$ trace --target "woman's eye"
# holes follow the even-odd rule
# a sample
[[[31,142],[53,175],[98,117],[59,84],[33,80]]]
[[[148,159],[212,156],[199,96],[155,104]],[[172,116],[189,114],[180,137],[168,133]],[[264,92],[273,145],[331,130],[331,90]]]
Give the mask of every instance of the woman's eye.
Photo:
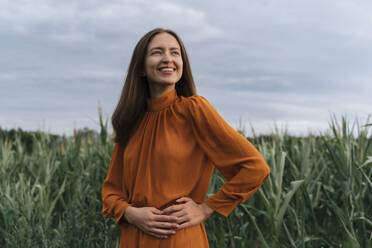
[[[154,51],[150,54],[160,54],[160,51]]]
[[[179,53],[180,52],[176,51],[171,52],[176,55],[179,55]]]

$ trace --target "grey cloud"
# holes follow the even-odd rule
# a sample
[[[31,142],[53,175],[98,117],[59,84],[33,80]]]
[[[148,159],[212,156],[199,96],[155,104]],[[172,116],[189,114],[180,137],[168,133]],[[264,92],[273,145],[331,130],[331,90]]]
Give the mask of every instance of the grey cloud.
[[[95,123],[97,102],[101,101],[107,116],[111,114],[118,98],[133,48],[140,37],[154,27],[172,28],[180,35],[186,46],[199,93],[209,98],[224,118],[231,123],[235,122],[240,116],[258,126],[258,130],[265,132],[273,121],[283,124],[288,123],[294,133],[306,132],[307,127],[326,128],[330,112],[366,115],[370,112],[372,89],[370,63],[372,55],[372,35],[370,31],[372,4],[363,0],[317,1],[241,1],[231,5],[219,0],[212,2],[191,0],[184,2],[159,1],[155,6],[150,0],[132,1],[97,1],[93,0],[65,1],[35,1],[31,3],[23,1],[0,1],[0,100],[8,104],[0,104],[0,126],[17,124],[31,129],[39,126],[44,118],[54,132],[72,132],[73,123],[97,128]]]

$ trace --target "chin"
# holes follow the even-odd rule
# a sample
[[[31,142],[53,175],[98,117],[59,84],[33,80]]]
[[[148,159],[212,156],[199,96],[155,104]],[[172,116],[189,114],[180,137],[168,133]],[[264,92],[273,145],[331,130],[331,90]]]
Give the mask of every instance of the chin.
[[[169,85],[176,84],[176,81],[167,80],[165,81],[159,81],[158,83],[160,84],[164,84]]]

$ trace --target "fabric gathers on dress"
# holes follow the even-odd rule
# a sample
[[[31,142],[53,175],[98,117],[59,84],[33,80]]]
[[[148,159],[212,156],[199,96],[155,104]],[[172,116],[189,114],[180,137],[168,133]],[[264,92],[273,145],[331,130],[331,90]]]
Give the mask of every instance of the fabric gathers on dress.
[[[174,204],[176,200],[184,196],[192,198],[198,204],[205,202],[208,206],[223,216],[228,216],[237,205],[247,200],[263,183],[270,173],[270,169],[261,155],[253,145],[242,135],[234,129],[224,120],[207,99],[199,95],[194,95],[189,97],[177,96],[176,88],[157,98],[147,98],[147,111],[136,131],[132,135],[125,149],[119,143],[115,144],[107,175],[102,186],[103,217],[108,218],[114,218],[115,222],[121,227],[120,247],[202,247],[209,247],[204,223],[179,230],[173,235],[166,239],[159,239],[146,234],[135,226],[128,223],[123,216],[128,206],[150,206],[162,209]],[[214,167],[227,179],[220,190],[206,200],[206,196]]]

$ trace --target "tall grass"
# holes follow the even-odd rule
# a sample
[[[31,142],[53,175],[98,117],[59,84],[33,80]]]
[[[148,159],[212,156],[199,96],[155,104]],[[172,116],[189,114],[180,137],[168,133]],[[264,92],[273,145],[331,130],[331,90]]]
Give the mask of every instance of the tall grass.
[[[250,139],[260,151],[271,168],[272,174],[255,195],[236,209],[233,214],[226,219],[220,216],[208,221],[209,237],[215,247],[360,247],[372,247],[372,186],[371,182],[372,174],[372,150],[371,143],[372,139],[368,132],[367,126],[360,126],[356,121],[352,125],[343,117],[339,122],[334,116],[331,120],[329,132],[319,136],[312,136],[297,138],[286,135],[274,134],[268,137],[254,137]],[[210,193],[215,192],[224,179],[214,179],[211,186]],[[222,178],[217,171],[215,177]]]
[[[330,123],[329,131],[318,136],[292,137],[287,134],[274,133],[269,136],[255,136],[248,139],[260,150],[272,170],[271,175],[258,192],[246,202],[238,206],[228,218],[216,214],[206,221],[207,233],[211,247],[372,247],[372,191],[372,139],[367,126],[362,126],[355,122],[351,123],[344,118],[337,120],[334,116]],[[40,132],[31,135],[32,142],[25,143],[21,135],[16,135],[11,139],[5,136],[0,136],[0,247],[117,247],[120,231],[112,219],[104,219],[101,214],[101,188],[111,156],[113,144],[107,131],[107,124],[99,111],[101,131],[98,135],[76,131],[72,137],[56,137]],[[208,192],[209,196],[217,191],[225,180],[216,169]]]

